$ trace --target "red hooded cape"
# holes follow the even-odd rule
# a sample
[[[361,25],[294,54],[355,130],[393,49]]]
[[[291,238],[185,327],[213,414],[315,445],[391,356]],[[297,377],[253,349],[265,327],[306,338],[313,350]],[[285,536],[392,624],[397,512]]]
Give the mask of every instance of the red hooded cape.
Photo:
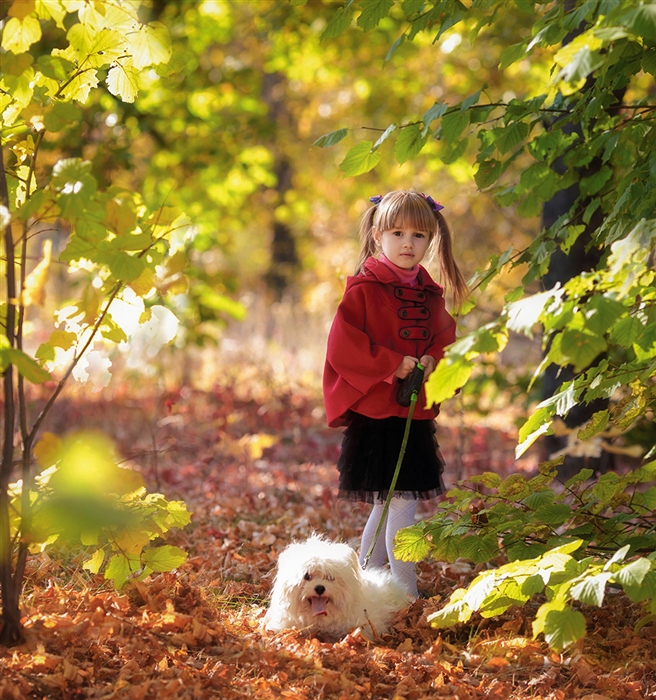
[[[375,419],[393,416],[406,417],[409,410],[396,403],[397,380],[386,381],[396,370],[406,355],[419,358],[427,354],[439,361],[444,355],[444,349],[455,340],[456,323],[446,310],[442,288],[432,280],[427,271],[420,265],[416,286],[412,287],[401,282],[392,269],[370,256],[360,275],[348,277],[343,298],[339,305],[329,334],[323,380],[324,399],[329,427],[337,427],[348,423],[348,412],[353,411]],[[426,408],[425,392],[422,387],[413,415],[414,419],[433,419],[438,413],[438,407]]]

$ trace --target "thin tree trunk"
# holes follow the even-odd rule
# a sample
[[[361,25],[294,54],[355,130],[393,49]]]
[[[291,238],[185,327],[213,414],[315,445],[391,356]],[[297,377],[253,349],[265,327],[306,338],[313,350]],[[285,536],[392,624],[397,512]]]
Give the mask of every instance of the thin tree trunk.
[[[9,501],[8,486],[12,479],[12,470],[14,455],[15,417],[14,392],[14,366],[10,363],[3,372],[4,426],[2,456],[0,468],[0,591],[2,599],[2,628],[0,632],[0,644],[8,646],[19,643],[22,639],[19,604],[19,586],[13,571],[12,554],[12,546],[9,530]],[[6,324],[5,333],[9,347],[15,347],[15,334],[16,312],[15,304],[16,290],[14,244],[9,223],[4,230],[6,266],[5,278],[7,299]],[[9,198],[4,163],[3,152],[0,147],[0,202],[9,211]]]

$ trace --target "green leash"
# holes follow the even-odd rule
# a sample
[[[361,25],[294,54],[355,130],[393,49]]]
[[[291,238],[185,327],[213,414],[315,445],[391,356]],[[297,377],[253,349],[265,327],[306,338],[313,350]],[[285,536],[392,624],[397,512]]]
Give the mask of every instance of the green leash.
[[[406,421],[404,433],[399,455],[393,476],[380,520],[372,542],[362,564],[362,568],[366,570],[386,518],[393,495],[400,471],[401,465],[405,454],[411,423],[413,413],[418,396],[418,389],[413,389],[410,398],[410,403],[408,415]],[[423,373],[424,367],[418,363],[416,368]]]

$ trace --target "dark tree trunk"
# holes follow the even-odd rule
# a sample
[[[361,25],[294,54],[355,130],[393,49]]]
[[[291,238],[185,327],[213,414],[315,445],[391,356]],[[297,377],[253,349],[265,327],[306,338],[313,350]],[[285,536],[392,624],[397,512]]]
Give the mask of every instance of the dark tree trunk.
[[[542,279],[543,286],[549,290],[559,283],[563,284],[583,272],[593,270],[601,260],[601,250],[592,245],[592,236],[602,223],[601,209],[597,209],[587,224],[581,219],[590,199],[578,201],[577,214],[572,220],[573,225],[585,225],[585,229],[567,254],[558,248],[552,256],[547,274]],[[600,457],[578,457],[566,455],[563,462],[558,468],[558,475],[561,480],[567,480],[584,468],[590,468],[599,474],[614,468],[614,455],[602,450]],[[558,192],[543,205],[542,223],[545,228],[550,227],[562,216],[571,211],[580,194],[580,187],[576,184]],[[573,429],[586,423],[594,413],[608,407],[608,399],[599,399],[587,404],[580,404],[572,408],[567,415],[561,417],[567,427]],[[546,368],[543,378],[543,399],[553,396],[562,384],[575,376],[571,366],[561,367],[552,364]],[[567,446],[567,437],[551,435],[543,439],[547,460]],[[586,167],[578,169],[579,181],[599,171],[602,166],[601,158],[594,158]],[[569,118],[563,123],[562,130],[569,134],[576,133],[579,138],[583,138],[581,127]],[[583,25],[564,39],[564,45],[584,30]],[[553,164],[556,171],[562,173],[566,168],[560,159]],[[615,94],[617,107],[621,104],[624,94],[623,89]],[[572,10],[575,4],[573,0],[564,0],[565,10]],[[593,87],[593,79],[589,79],[584,91]],[[557,121],[551,128],[559,128]],[[601,355],[593,364],[602,360]]]
[[[276,138],[280,128],[290,129],[292,118],[284,103],[285,95],[283,77],[280,73],[269,73],[264,75],[262,86],[262,97],[268,107],[271,121],[271,142],[275,157],[274,170],[276,177],[276,197],[272,208],[274,212],[277,207],[285,203],[285,195],[293,186],[293,171],[289,160]],[[291,286],[298,270],[299,262],[296,241],[292,230],[288,224],[275,218],[275,213],[272,225],[271,254],[269,268],[265,276],[266,283],[276,301],[280,300],[287,288]]]

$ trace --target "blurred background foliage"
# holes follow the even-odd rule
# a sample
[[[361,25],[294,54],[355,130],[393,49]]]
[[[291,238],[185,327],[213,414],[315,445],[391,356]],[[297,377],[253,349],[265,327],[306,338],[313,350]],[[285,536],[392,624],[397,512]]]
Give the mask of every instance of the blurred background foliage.
[[[346,126],[376,141],[388,124],[425,112],[437,101],[459,102],[486,83],[491,99],[530,96],[536,75],[545,72],[548,64],[533,60],[512,66],[512,88],[497,70],[502,47],[530,32],[530,18],[504,9],[503,33],[479,37],[474,48],[464,32],[445,32],[434,45],[424,36],[400,46],[390,60],[385,59],[398,34],[399,23],[392,17],[382,20],[377,33],[354,31],[322,44],[320,37],[340,3],[314,0],[303,5],[279,1],[227,2],[220,0],[146,0],[140,9],[144,21],[162,21],[172,36],[172,59],[139,75],[139,93],[133,103],[121,101],[101,85],[76,110],[66,129],[44,139],[38,168],[47,172],[59,158],[76,156],[89,160],[100,187],[118,185],[141,193],[149,209],[170,206],[185,212],[193,223],[177,261],[185,270],[189,285],[173,273],[168,302],[184,326],[177,347],[205,346],[204,361],[175,363],[182,371],[175,381],[200,381],[217,361],[245,359],[319,377],[327,328],[355,259],[357,219],[369,204],[368,196],[403,186],[428,192],[443,204],[454,235],[456,256],[468,276],[511,244],[522,249],[539,230],[539,221],[519,217],[512,206],[501,208],[488,196],[476,191],[471,154],[463,153],[446,164],[440,157],[441,144],[432,141],[413,159],[399,164],[388,141],[379,147],[384,166],[356,179],[344,176],[338,167],[355,138],[351,137],[329,150],[312,146],[319,136]],[[515,272],[486,289],[486,297],[466,323],[472,329],[500,309],[503,296],[522,276]],[[40,43],[32,47],[32,53],[47,52],[58,40],[54,25],[46,22]],[[54,297],[65,297],[69,277],[62,274],[51,279]],[[61,238],[55,257],[63,250],[67,239]],[[494,366],[489,372],[503,378]]]

